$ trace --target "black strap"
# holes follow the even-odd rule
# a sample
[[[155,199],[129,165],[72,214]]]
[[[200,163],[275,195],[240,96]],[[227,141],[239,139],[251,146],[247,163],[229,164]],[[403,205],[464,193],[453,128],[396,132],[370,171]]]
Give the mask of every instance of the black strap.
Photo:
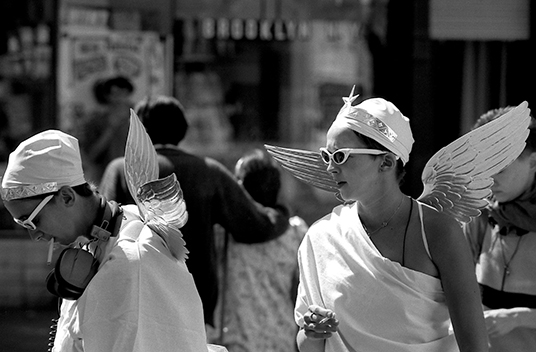
[[[517,307],[527,307],[532,309],[536,308],[536,295],[509,292],[497,290],[485,285],[479,284],[482,297],[482,304],[491,309],[498,309],[503,308],[507,309]]]
[[[410,210],[407,222],[405,229],[403,241],[403,245],[402,262],[402,266],[404,266],[405,262],[405,255],[406,243],[407,233],[409,226],[411,218],[413,206],[413,201],[410,197]]]

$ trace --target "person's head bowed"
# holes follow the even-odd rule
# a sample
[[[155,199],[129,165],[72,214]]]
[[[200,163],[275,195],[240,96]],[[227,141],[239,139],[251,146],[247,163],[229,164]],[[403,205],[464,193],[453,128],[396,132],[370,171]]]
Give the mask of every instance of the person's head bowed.
[[[532,213],[519,205],[528,202],[532,202],[536,194],[536,121],[531,115],[531,121],[529,127],[529,134],[525,141],[525,147],[522,153],[511,163],[501,171],[492,176],[494,182],[491,188],[493,195],[492,199],[500,203],[511,204],[500,211],[496,210],[492,216],[496,220],[503,219],[506,213],[511,214],[511,209],[517,207],[524,210],[527,215]],[[472,130],[476,129],[502,116],[516,107],[514,106],[507,106],[489,110],[480,116],[472,128]],[[504,220],[500,220],[501,226],[505,226]],[[512,206],[515,201],[518,205]]]
[[[255,201],[265,206],[274,207],[277,203],[279,194],[281,187],[280,171],[276,163],[270,156],[259,149],[255,149],[246,154],[238,160],[235,166],[235,175],[240,183],[241,183]]]
[[[508,106],[493,109],[489,110],[481,115],[479,117],[470,130],[474,130],[500,117],[515,108],[515,106],[508,105]],[[529,127],[529,135],[525,141],[526,145],[524,150],[520,157],[524,157],[531,153],[536,152],[536,121],[535,117],[531,113],[531,121]]]
[[[83,170],[78,141],[75,137],[58,130],[48,130],[37,134],[24,141],[10,154],[7,167],[2,180],[1,200],[8,201],[37,196],[57,191],[63,186],[76,186],[86,183]]]
[[[37,134],[24,141],[10,154],[7,166],[1,182],[1,197],[7,209],[18,224],[29,230],[32,238],[37,239],[44,238],[48,240],[53,235],[65,243],[71,243],[76,237],[71,234],[79,231],[69,226],[77,226],[73,220],[84,215],[75,214],[73,205],[77,196],[89,197],[94,194],[95,188],[85,181],[78,141],[75,137],[58,130],[48,130]],[[59,213],[54,212],[54,219],[48,216],[46,221],[42,221],[42,214],[47,212],[45,208],[51,203],[64,205],[63,209],[70,208],[69,213],[64,213],[60,217]]]

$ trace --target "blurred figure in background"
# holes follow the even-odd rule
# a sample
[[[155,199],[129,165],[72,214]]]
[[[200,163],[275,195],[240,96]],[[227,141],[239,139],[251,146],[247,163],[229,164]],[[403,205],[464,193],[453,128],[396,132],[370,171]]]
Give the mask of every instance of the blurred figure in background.
[[[527,138],[525,150],[516,160],[505,169],[493,177],[492,195],[489,206],[480,217],[465,226],[465,233],[472,247],[476,265],[476,274],[481,290],[485,319],[490,341],[490,351],[499,352],[513,351],[520,352],[536,351],[536,184],[535,180],[536,170],[536,120],[532,118],[529,137]],[[510,111],[512,106],[488,111],[479,118],[474,128],[485,124]]]
[[[213,333],[216,342],[225,346],[231,352],[286,352],[297,351],[296,339],[297,327],[294,321],[294,308],[298,283],[298,271],[297,254],[298,248],[308,228],[304,220],[297,216],[289,218],[288,228],[283,235],[274,240],[257,244],[242,244],[229,237],[226,247],[227,251],[223,264],[223,286],[217,311],[222,315],[221,320],[217,321],[218,327]],[[267,207],[276,207],[278,203],[278,195],[281,187],[280,172],[273,159],[258,148],[240,158],[235,167],[235,175],[243,186],[256,201]],[[251,228],[250,232],[256,232],[257,228]],[[263,320],[259,324],[259,316]]]
[[[130,99],[134,91],[134,87],[130,79],[122,76],[117,76],[101,81],[96,82],[94,89],[94,93],[96,100],[102,105],[84,121],[79,136],[85,163],[91,163],[85,171],[89,180],[97,184],[99,183],[105,167],[113,159],[124,155],[129,126],[130,108],[133,108],[134,104]]]
[[[229,232],[238,243],[257,243],[273,239],[284,233],[288,226],[288,211],[283,207],[266,207],[254,201],[238,183],[231,172],[216,160],[191,154],[179,149],[178,144],[185,138],[188,128],[188,123],[185,117],[183,108],[179,101],[171,96],[147,97],[136,105],[135,110],[146,129],[158,153],[168,158],[175,167],[174,171],[181,185],[189,216],[186,225],[181,229],[189,251],[187,265],[193,276],[203,303],[206,324],[213,325],[213,316],[218,296],[218,282],[214,225],[219,224]],[[106,169],[100,186],[101,194],[122,204],[134,202],[124,182],[124,157],[111,162]]]
[[[13,148],[13,142],[10,135],[10,124],[6,106],[6,100],[9,88],[9,83],[4,76],[0,75],[0,162],[8,161],[7,160],[9,153]]]

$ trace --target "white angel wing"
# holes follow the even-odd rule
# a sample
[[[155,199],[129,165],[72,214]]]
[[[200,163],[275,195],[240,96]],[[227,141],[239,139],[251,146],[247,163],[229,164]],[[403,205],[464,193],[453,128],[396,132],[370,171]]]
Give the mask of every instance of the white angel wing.
[[[138,206],[143,220],[145,220],[147,210],[141,205],[137,195],[138,190],[143,184],[158,179],[158,164],[156,151],[150,138],[146,132],[145,128],[134,111],[130,109],[130,124],[125,151],[125,175],[129,191]]]
[[[267,151],[282,167],[288,171],[299,180],[305,183],[326,191],[338,193],[339,191],[335,181],[327,171],[327,167],[322,160],[319,152],[286,148],[268,145],[264,145]]]
[[[525,146],[525,141],[529,133],[530,111],[526,101],[502,116],[460,137],[434,154],[427,163],[422,174],[422,179],[424,186],[423,192],[418,199],[445,213],[449,214],[459,221],[467,223],[481,214],[480,210],[488,204],[486,199],[490,196],[493,183],[492,176],[506,167],[520,155]]]
[[[187,251],[180,228],[186,223],[188,216],[181,188],[174,173],[163,179],[158,179],[158,160],[155,148],[143,125],[133,110],[131,110],[130,125],[125,152],[125,176],[129,190],[137,205],[141,216],[144,222],[163,239],[169,248],[172,255],[177,259],[183,262],[187,257]]]
[[[140,187],[137,193],[137,198],[146,210],[146,217],[145,221],[147,225],[164,239],[174,257],[182,261],[186,260],[188,251],[186,249],[182,234],[179,229],[185,225],[188,219],[188,215],[182,191],[174,173],[167,177],[146,183]]]

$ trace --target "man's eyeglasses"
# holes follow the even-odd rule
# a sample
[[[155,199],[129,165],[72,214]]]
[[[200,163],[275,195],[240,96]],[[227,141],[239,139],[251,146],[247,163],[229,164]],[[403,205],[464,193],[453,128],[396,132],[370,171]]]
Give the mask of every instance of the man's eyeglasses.
[[[36,226],[33,222],[33,220],[39,213],[44,207],[52,198],[55,195],[51,194],[44,198],[37,206],[29,216],[27,219],[23,220],[18,219],[14,218],[14,221],[21,226],[22,226],[27,229],[32,230],[36,230]]]
[[[374,149],[368,149],[360,148],[356,149],[352,148],[346,148],[340,149],[332,153],[331,153],[325,148],[320,148],[320,154],[322,159],[325,164],[329,164],[331,159],[336,165],[341,165],[345,163],[351,154],[359,154],[378,155],[385,154],[388,152]]]

